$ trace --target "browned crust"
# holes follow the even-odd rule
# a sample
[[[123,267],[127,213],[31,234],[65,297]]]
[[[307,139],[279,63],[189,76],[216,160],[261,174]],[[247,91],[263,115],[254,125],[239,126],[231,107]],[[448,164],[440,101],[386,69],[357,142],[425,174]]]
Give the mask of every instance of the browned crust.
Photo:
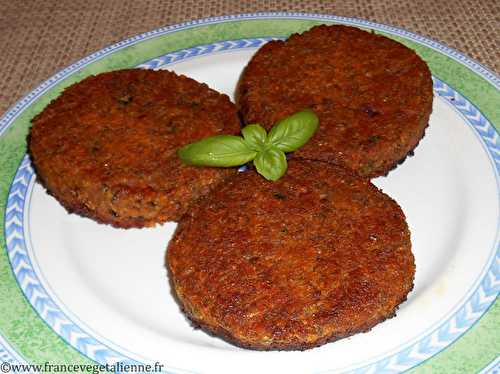
[[[228,178],[224,184],[191,207],[180,223],[167,251],[166,262],[173,288],[183,310],[195,325],[210,333],[242,347],[263,350],[303,350],[369,330],[378,323],[393,316],[398,306],[412,289],[415,268],[408,228],[402,211],[394,201],[367,181],[331,164],[291,159],[287,175],[275,183],[268,182],[252,171]]]
[[[294,34],[286,41],[272,41],[263,46],[253,57],[243,72],[236,91],[237,105],[246,123],[258,122],[269,128],[278,120],[292,113],[305,108],[313,108],[320,118],[320,128],[312,140],[294,155],[306,159],[327,161],[347,167],[366,177],[385,175],[412,151],[423,136],[431,114],[433,97],[431,74],[426,64],[414,51],[391,39],[352,27],[340,25],[327,26],[321,24],[302,34]]]
[[[343,335],[338,335],[327,338],[320,339],[312,343],[308,344],[286,345],[278,344],[264,345],[256,343],[249,344],[241,341],[226,330],[221,328],[215,328],[207,324],[200,320],[195,320],[184,308],[183,311],[187,316],[194,327],[201,329],[212,336],[218,337],[229,343],[243,348],[261,351],[269,351],[273,350],[282,351],[302,351],[321,346],[325,344],[337,341],[359,333],[365,333],[370,331],[376,325],[396,316],[396,309],[393,314],[385,317],[381,315],[379,319],[358,327],[356,330],[348,331]],[[406,301],[407,297],[403,297],[399,302],[400,304]]]
[[[227,97],[192,79],[167,71],[131,69],[98,74],[71,86],[34,118],[28,141],[29,151],[41,184],[70,212],[91,218],[98,222],[124,228],[150,226],[170,220],[178,220],[191,202],[208,191],[235,171],[230,169],[191,167],[182,164],[175,152],[182,145],[208,136],[220,134],[238,134],[240,125],[236,109]]]

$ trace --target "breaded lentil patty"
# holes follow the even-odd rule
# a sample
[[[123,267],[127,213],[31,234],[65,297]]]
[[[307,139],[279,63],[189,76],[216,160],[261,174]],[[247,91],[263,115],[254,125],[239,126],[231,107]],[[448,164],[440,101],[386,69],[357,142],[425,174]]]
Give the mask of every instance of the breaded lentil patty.
[[[240,346],[265,350],[303,350],[371,329],[374,325],[394,315],[398,306],[412,289],[415,269],[409,232],[404,215],[397,203],[369,182],[342,168],[328,163],[295,159],[290,161],[288,174],[273,184],[252,171],[234,175],[190,208],[181,221],[168,247],[166,262],[173,287],[184,311],[195,324]]]
[[[237,104],[246,123],[261,123],[268,129],[278,120],[304,108],[312,108],[320,117],[320,127],[313,139],[296,153],[296,157],[333,162],[349,168],[364,176],[373,177],[384,175],[393,168],[413,150],[424,135],[432,108],[433,96],[431,74],[426,64],[414,51],[391,39],[352,27],[337,25],[330,26],[320,25],[300,34],[294,34],[285,41],[271,41],[258,50],[244,70],[237,89]]]
[[[149,226],[169,220],[177,220],[193,200],[204,194],[235,170],[184,166],[175,153],[180,146],[205,137],[220,134],[238,134],[240,125],[235,106],[227,97],[192,79],[167,71],[131,69],[104,73],[89,77],[69,87],[33,119],[29,142],[29,149],[39,180],[47,189],[67,210],[113,226],[126,228]]]

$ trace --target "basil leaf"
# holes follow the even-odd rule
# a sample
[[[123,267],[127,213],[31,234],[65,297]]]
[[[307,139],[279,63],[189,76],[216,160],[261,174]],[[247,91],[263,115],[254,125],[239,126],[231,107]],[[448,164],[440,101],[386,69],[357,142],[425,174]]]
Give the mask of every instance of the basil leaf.
[[[257,124],[251,124],[244,127],[241,132],[246,142],[250,148],[256,151],[262,151],[265,147],[265,142],[267,137],[267,133],[265,129],[261,125]]]
[[[267,180],[276,181],[282,177],[285,173],[287,169],[287,161],[284,152],[274,147],[271,147],[258,153],[253,162],[259,174],[265,177]]]
[[[301,147],[313,136],[317,129],[319,124],[319,120],[316,114],[311,110],[305,110],[294,114],[278,122],[271,130],[268,135],[267,142],[284,152],[289,152],[294,151]]]
[[[202,140],[186,145],[177,151],[178,155],[184,163],[192,165],[205,166],[225,167],[238,166],[253,160],[257,153],[251,149],[241,137],[230,135],[219,135],[202,139]]]

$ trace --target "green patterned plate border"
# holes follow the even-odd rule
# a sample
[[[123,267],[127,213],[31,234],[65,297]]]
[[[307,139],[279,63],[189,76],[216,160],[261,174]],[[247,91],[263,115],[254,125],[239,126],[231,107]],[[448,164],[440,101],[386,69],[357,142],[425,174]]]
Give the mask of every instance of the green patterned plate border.
[[[1,208],[4,213],[9,186],[26,149],[26,138],[31,118],[43,109],[45,105],[58,95],[63,88],[91,74],[135,66],[145,61],[177,50],[224,40],[270,36],[286,36],[294,32],[299,32],[321,23],[361,23],[365,28],[381,26],[348,18],[301,14],[250,14],[215,18],[184,23],[141,35],[107,48],[71,66],[50,79],[20,102],[0,120],[0,129],[3,133],[0,139],[0,180]],[[0,256],[0,330],[5,340],[4,344],[9,345],[23,358],[30,362],[41,363],[48,361],[55,363],[89,363],[88,359],[66,344],[40,320],[22,294],[13,276],[4,249]],[[500,93],[498,87],[499,78],[479,64],[446,47],[442,47],[443,54],[435,48],[421,44],[403,37],[390,34],[392,28],[387,27],[389,33],[383,33],[414,49],[426,60],[435,76],[451,85],[477,107],[498,130],[500,123]],[[488,365],[499,355],[499,308],[496,302],[481,320],[458,340],[438,355],[412,370],[418,372],[474,372]],[[407,33],[413,40],[419,40],[418,36]],[[5,249],[5,239],[2,233],[2,244]],[[0,218],[3,224],[4,214]]]

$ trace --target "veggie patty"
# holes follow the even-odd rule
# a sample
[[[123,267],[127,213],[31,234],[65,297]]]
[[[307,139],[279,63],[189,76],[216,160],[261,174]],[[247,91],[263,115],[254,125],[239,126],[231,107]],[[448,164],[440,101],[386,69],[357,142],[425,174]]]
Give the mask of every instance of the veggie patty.
[[[193,200],[204,194],[235,171],[230,169],[203,168],[184,165],[176,154],[176,150],[185,144],[213,135],[239,133],[240,125],[235,106],[227,97],[192,79],[164,70],[157,71],[132,69],[104,73],[89,77],[69,87],[33,119],[29,142],[29,150],[39,180],[47,189],[67,210],[121,228],[150,226],[170,220],[178,220]]]
[[[340,167],[323,162],[294,159],[290,161],[287,174],[276,182],[269,182],[252,170],[230,177],[216,189],[193,204],[181,221],[167,249],[166,262],[172,284],[182,308],[195,325],[243,347],[266,350],[303,350],[371,329],[374,325],[394,315],[398,306],[412,289],[415,270],[409,232],[403,212],[397,203],[366,180]]]
[[[259,123],[268,129],[279,119],[306,108],[313,109],[320,118],[320,128],[308,144],[294,154],[298,157],[332,162],[351,169],[363,176],[374,177],[386,174],[413,151],[424,134],[432,108],[433,96],[431,74],[426,64],[414,51],[391,39],[355,28],[341,25],[327,26],[321,24],[301,34],[294,34],[285,41],[271,41],[258,50],[244,70],[237,89],[237,105],[246,123]]]

